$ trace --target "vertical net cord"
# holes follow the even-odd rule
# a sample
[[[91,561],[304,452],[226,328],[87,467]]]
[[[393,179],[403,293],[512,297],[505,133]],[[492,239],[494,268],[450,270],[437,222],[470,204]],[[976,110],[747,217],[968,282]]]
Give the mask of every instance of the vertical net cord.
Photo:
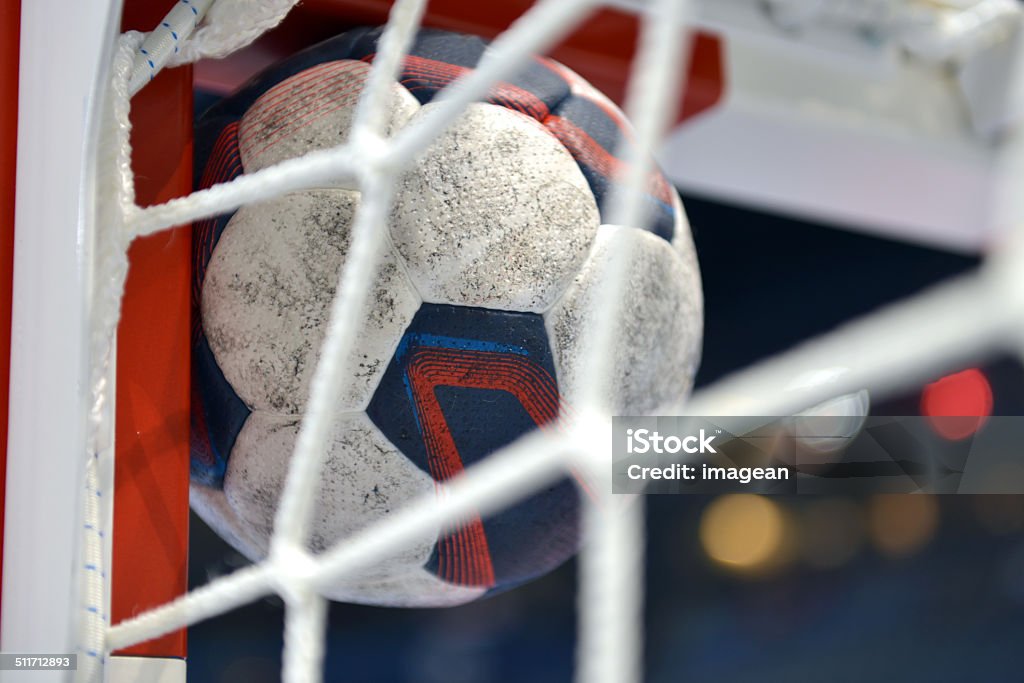
[[[308,494],[319,475],[330,429],[332,409],[339,401],[342,377],[355,341],[360,316],[368,300],[374,273],[378,267],[386,244],[387,222],[397,174],[395,170],[366,161],[360,184],[362,196],[353,226],[349,260],[341,270],[320,358],[312,379],[309,404],[300,429],[295,450],[275,519],[273,542],[293,546],[305,543],[313,510],[313,499]],[[385,106],[395,74],[418,26],[425,0],[407,0],[396,4],[381,42],[380,61],[374,67],[360,99],[350,141],[355,148],[381,147],[380,130]],[[376,77],[372,75],[385,66],[391,70]]]
[[[312,383],[310,400],[300,428],[295,449],[276,514],[269,559],[277,576],[284,579],[277,588],[286,602],[285,654],[283,678],[286,683],[319,680],[320,661],[312,656],[322,656],[322,645],[313,648],[311,641],[322,642],[325,637],[324,624],[308,618],[304,613],[310,604],[322,611],[324,599],[315,592],[304,569],[310,560],[305,546],[313,510],[316,487],[332,425],[332,407],[338,403],[343,374],[376,267],[383,253],[385,221],[393,190],[384,178],[377,179],[372,173],[365,181],[363,197],[353,224],[349,264],[343,268],[330,316],[328,328]],[[294,652],[296,646],[308,653],[309,657],[299,659]]]
[[[299,431],[296,445],[276,515],[269,556],[275,567],[308,570],[313,564],[306,548],[315,502],[309,491],[315,491],[322,468],[332,423],[333,407],[339,401],[344,374],[357,338],[360,316],[365,309],[375,274],[387,244],[387,224],[398,170],[369,164],[360,183],[361,199],[353,227],[349,260],[341,269],[321,354],[312,380],[310,400]],[[380,44],[379,57],[361,95],[349,142],[358,149],[379,148],[391,88],[421,20],[426,0],[400,0],[393,7]],[[327,613],[326,599],[316,591],[308,572],[287,572],[289,579],[282,594],[286,602],[283,677],[285,683],[316,681],[321,677]]]
[[[393,85],[398,82],[405,58],[412,45],[427,5],[427,0],[398,0],[392,8],[384,31],[378,43],[377,53],[363,93],[357,104],[352,135],[360,144],[369,143],[377,147],[382,143],[383,126],[388,117],[388,103]],[[393,176],[399,169],[386,168],[383,174]],[[367,157],[372,152],[366,150]],[[387,179],[394,181],[393,177]]]
[[[639,47],[631,69],[626,105],[626,116],[634,125],[635,139],[617,152],[624,161],[620,182],[609,198],[609,224],[631,226],[647,225],[650,218],[643,199],[647,181],[652,171],[655,152],[670,123],[683,86],[685,51],[690,42],[683,23],[688,0],[656,0],[645,13]],[[608,383],[611,378],[611,362],[618,329],[614,322],[622,305],[621,299],[628,282],[631,248],[617,249],[610,260],[608,277],[603,279],[595,296],[597,300],[609,302],[603,319],[599,319],[583,338],[588,341],[582,351],[587,367],[592,368],[583,387],[582,404],[607,414]]]
[[[642,680],[643,632],[642,612],[645,576],[644,549],[644,497],[625,498],[608,496],[598,503],[585,504],[583,517],[586,543],[580,554],[579,565],[580,584],[577,592],[578,638],[575,679],[576,683],[638,683]]]
[[[103,495],[99,477],[100,464],[113,458],[113,424],[114,390],[111,371],[121,299],[128,268],[127,253],[129,239],[124,222],[125,208],[134,203],[134,187],[130,164],[128,79],[132,66],[132,54],[142,40],[138,33],[122,36],[115,56],[109,90],[105,94],[106,125],[101,130],[100,155],[97,160],[97,191],[99,195],[116,198],[114,202],[98,203],[93,236],[94,264],[90,285],[89,338],[90,407],[87,426],[86,485],[83,525],[83,565],[80,569],[82,589],[81,661],[75,680],[92,683],[101,679],[106,655],[105,638],[108,626],[108,597],[105,590],[104,543],[106,530],[102,528],[99,498]]]
[[[327,618],[328,605],[326,599],[315,590],[305,574],[299,581],[293,581],[281,594],[285,601],[285,611],[282,659],[282,683],[312,683],[322,680],[323,659],[326,646]],[[296,558],[296,562],[303,566],[308,560],[304,558]],[[295,576],[294,568],[288,575]]]
[[[579,567],[577,673],[578,683],[637,683],[641,680],[643,651],[644,498],[626,499],[612,495],[610,429],[584,425],[592,442],[581,464],[590,477],[599,482],[596,499],[584,503],[584,540]],[[608,201],[611,225],[644,226],[651,220],[642,199],[651,172],[656,146],[668,128],[682,89],[688,33],[684,24],[687,0],[655,0],[644,13],[639,47],[631,69],[625,110],[636,131],[634,141],[617,152],[625,162],[620,184]],[[608,400],[613,373],[612,360],[617,339],[619,314],[630,275],[631,248],[627,246],[611,255],[608,275],[599,285],[595,300],[604,302],[604,314],[582,338],[588,340],[582,351],[588,371],[582,391],[582,405],[594,421],[615,411]]]

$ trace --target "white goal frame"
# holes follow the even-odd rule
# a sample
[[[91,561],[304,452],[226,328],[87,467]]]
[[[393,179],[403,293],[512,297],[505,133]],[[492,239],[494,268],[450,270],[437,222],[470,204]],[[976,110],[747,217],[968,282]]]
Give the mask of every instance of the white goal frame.
[[[597,502],[584,505],[585,546],[580,560],[578,681],[602,683],[641,681],[642,628],[643,500],[626,503],[610,494],[610,427],[600,399],[615,327],[604,324],[589,332],[592,382],[578,418],[558,435],[531,434],[454,479],[445,498],[420,501],[314,558],[304,549],[312,502],[305,494],[316,479],[327,431],[326,406],[331,405],[376,258],[395,174],[464,108],[531,54],[544,51],[576,25],[599,0],[541,0],[495,42],[480,68],[448,89],[425,124],[384,141],[376,127],[384,93],[419,22],[426,0],[397,0],[349,141],[333,150],[307,155],[150,209],[135,206],[127,149],[128,84],[141,36],[117,37],[118,0],[35,0],[23,3],[19,142],[7,512],[0,649],[12,652],[79,652],[79,681],[112,680],[109,652],[224,612],[273,592],[285,601],[284,681],[319,681],[327,607],[319,587],[386,555],[420,530],[474,511],[484,514],[499,509],[575,467],[597,483]],[[325,178],[344,179],[365,196],[354,226],[351,264],[345,270],[276,523],[270,557],[199,588],[173,603],[110,627],[105,621],[110,546],[92,533],[109,521],[112,423],[109,386],[118,276],[130,239],[234,209],[249,201],[315,185]],[[859,391],[890,392],[997,351],[1024,352],[1024,232],[1011,229],[980,272],[958,278],[703,389],[685,406],[663,406],[663,411],[707,415],[782,415],[800,411],[837,395]],[[687,0],[654,0],[643,4],[619,0],[613,4],[641,13],[644,37],[636,58],[625,110],[636,126],[637,155],[611,208],[614,223],[635,225],[644,221],[639,200],[648,162],[667,132],[685,64],[686,28],[697,19]],[[1024,159],[1019,138],[1010,137],[1001,145],[995,224],[1017,227],[1022,205],[1008,188],[1020,181]],[[602,293],[613,322],[628,255],[620,253]],[[196,58],[223,47],[223,38],[211,33],[198,42]],[[67,54],[61,79],[49,79],[54,44]],[[265,26],[292,2],[266,2]],[[30,680],[64,680],[56,671]],[[70,100],[81,108],[52,106]]]
[[[86,248],[94,207],[93,181],[101,113],[96,106],[105,84],[118,27],[119,3],[114,0],[85,0],[76,3],[42,0],[22,3],[16,213],[16,252],[14,272],[7,490],[0,650],[7,652],[74,652],[77,646],[78,610],[77,566],[81,543],[81,491],[84,480],[88,371],[88,316],[87,283],[91,275]],[[66,58],[60,61],[61,78],[54,77],[53,45],[59,45]]]

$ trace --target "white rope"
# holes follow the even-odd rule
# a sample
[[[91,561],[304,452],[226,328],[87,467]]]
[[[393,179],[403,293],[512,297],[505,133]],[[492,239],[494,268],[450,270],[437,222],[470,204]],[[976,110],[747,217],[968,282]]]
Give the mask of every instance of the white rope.
[[[1024,309],[1001,296],[988,274],[965,276],[888,307],[745,370],[725,378],[696,393],[685,407],[674,407],[693,415],[790,415],[838,395],[855,392],[866,387],[879,397],[936,377],[956,366],[982,358],[1007,344],[1011,333],[1024,317]]]
[[[376,142],[378,137],[383,133],[384,123],[389,119],[387,109],[394,85],[398,82],[404,59],[412,45],[427,4],[426,0],[398,0],[391,10],[387,24],[379,41],[373,67],[369,75],[366,86],[357,105],[352,136],[362,141]]]
[[[128,268],[127,251],[129,240],[123,228],[124,208],[134,202],[134,188],[130,165],[130,155],[127,82],[132,66],[132,55],[142,40],[138,34],[126,34],[121,40],[115,55],[109,92],[105,91],[105,125],[101,126],[96,186],[97,195],[112,198],[110,202],[97,202],[92,248],[96,256],[90,284],[92,309],[89,313],[90,405],[87,426],[86,478],[82,527],[81,601],[83,610],[79,650],[80,664],[75,675],[78,681],[93,683],[101,680],[106,650],[104,640],[108,626],[109,601],[105,588],[104,541],[110,529],[104,529],[100,500],[104,493],[100,480],[101,461],[108,462],[113,456],[113,433],[114,387],[111,383],[115,333],[120,315],[120,303]]]
[[[644,525],[642,500],[628,506],[611,493],[611,435],[609,430],[594,430],[596,439],[586,451],[589,461],[582,462],[589,477],[598,482],[594,499],[584,502],[584,539],[579,568],[577,679],[580,683],[639,683],[642,667],[643,535]],[[652,170],[656,146],[670,125],[681,90],[689,41],[683,22],[689,4],[684,0],[655,0],[644,15],[640,47],[631,69],[626,105],[627,118],[635,124],[635,138],[616,151],[626,168],[609,200],[610,224],[643,227],[650,222],[642,199]],[[588,372],[582,390],[583,409],[596,416],[611,413],[609,384],[613,368],[621,308],[628,280],[632,248],[628,246],[611,255],[608,277],[598,285],[597,300],[603,301],[603,314],[582,337],[586,342],[582,352]]]
[[[274,558],[276,587],[285,604],[283,664],[282,677],[284,683],[308,683],[321,680],[326,636],[327,600],[313,588],[312,573],[316,563],[313,557],[303,549],[294,548],[292,554],[283,554],[280,549]]]
[[[311,152],[301,157],[286,160],[272,166],[179,198],[145,208],[131,207],[128,220],[135,236],[146,236],[176,225],[186,224],[204,218],[232,211],[249,202],[268,200],[290,192],[325,186],[359,190],[358,177],[365,170],[364,157],[350,144],[346,143],[333,148]]]
[[[97,453],[87,457],[83,518],[81,563],[81,610],[80,640],[77,646],[79,665],[75,673],[75,680],[84,683],[92,683],[101,681],[105,656],[105,638],[108,626],[106,616],[108,602],[106,598],[103,541],[106,531],[102,526],[99,499],[101,494],[97,458],[102,457]]]
[[[398,169],[367,164],[362,167],[361,198],[352,229],[351,245],[346,264],[341,270],[325,337],[311,386],[311,393],[276,514],[269,561],[286,568],[300,567],[300,574],[289,574],[289,590],[283,594],[286,601],[283,678],[286,683],[320,681],[326,625],[326,600],[313,589],[305,570],[315,565],[306,548],[315,500],[308,492],[316,489],[333,422],[334,406],[338,404],[352,350],[358,339],[359,321],[371,291],[374,275],[386,250],[387,223]],[[393,84],[420,22],[427,0],[399,0],[391,11],[369,79],[361,95],[349,143],[364,153],[364,161],[382,144],[381,135]]]
[[[553,430],[528,434],[446,482],[444,496],[428,495],[375,525],[362,531],[320,556],[315,580],[323,588],[352,572],[388,558],[426,532],[458,521],[472,514],[484,517],[505,508],[565,475],[568,464],[574,456],[572,441],[553,434]]]
[[[234,571],[205,584],[170,602],[112,626],[107,633],[106,645],[109,650],[121,649],[205,620],[253,602],[274,592],[275,579],[272,566],[263,562]]]
[[[300,428],[294,453],[275,519],[272,549],[280,543],[288,553],[296,545],[304,547],[314,503],[309,493],[319,475],[334,412],[333,407],[338,404],[349,354],[356,341],[360,317],[368,299],[376,270],[386,247],[387,217],[390,210],[397,170],[365,165],[360,185],[361,199],[353,224],[350,249],[346,263],[341,271],[319,360],[313,376],[309,403]],[[389,22],[381,48],[389,50],[374,67],[374,72],[380,67],[397,69],[416,30],[425,0],[410,0],[396,4],[393,12],[395,24]],[[361,96],[358,125],[353,128],[350,144],[358,148],[370,144],[356,136],[365,135],[377,138],[380,115],[393,82],[391,78],[370,78]],[[379,120],[366,120],[367,115]]]
[[[632,498],[606,495],[601,505],[589,504],[584,507],[583,527],[587,544],[580,553],[579,570],[581,579],[577,594],[578,636],[575,680],[579,683],[637,683],[642,680],[643,631],[642,611],[645,573],[644,554],[644,496]]]
[[[352,239],[347,265],[343,267],[320,356],[313,378],[309,403],[301,424],[287,478],[277,509],[269,556],[275,564],[287,563],[304,554],[315,498],[310,492],[316,489],[333,423],[334,407],[338,404],[350,350],[356,340],[359,320],[374,280],[373,275],[384,252],[387,215],[392,194],[392,184],[371,178],[366,183],[352,229]],[[319,662],[289,654],[289,648],[299,648],[304,651],[311,646],[309,641],[323,639],[324,632],[311,633],[320,622],[308,619],[303,611],[319,603],[308,586],[286,604],[285,661],[284,682],[319,681]],[[315,655],[319,649],[308,650]]]
[[[207,12],[214,0],[179,0],[159,25],[150,32],[138,49],[129,85],[129,94],[133,95],[153,79],[180,50]]]
[[[653,169],[654,154],[670,123],[683,86],[684,69],[689,41],[682,22],[688,8],[688,0],[657,0],[644,16],[639,52],[631,68],[625,114],[635,127],[634,139],[617,150],[617,156],[625,160],[625,168],[609,199],[609,224],[636,227],[647,225],[649,221],[643,201],[647,181]],[[613,322],[620,318],[619,312],[628,278],[632,246],[630,241],[624,248],[616,251],[610,260],[608,276],[598,284],[595,300],[607,302],[602,319],[595,319],[593,328],[582,334],[584,366],[591,369],[582,388],[582,402],[591,409],[607,413],[608,382],[612,376],[611,364],[616,356],[614,348],[620,328]]]
[[[193,36],[181,45],[179,51],[168,60],[168,65],[173,66],[194,62],[203,58],[222,58],[248,45],[264,33],[277,26],[299,0],[216,0]]]

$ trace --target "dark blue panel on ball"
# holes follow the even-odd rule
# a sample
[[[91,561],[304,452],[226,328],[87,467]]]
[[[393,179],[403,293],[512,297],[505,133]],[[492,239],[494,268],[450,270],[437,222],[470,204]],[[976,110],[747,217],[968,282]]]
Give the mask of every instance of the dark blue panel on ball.
[[[558,566],[577,549],[579,538],[579,502],[576,485],[567,478],[558,483],[482,521],[497,583],[493,591],[505,590],[543,574]],[[484,407],[480,421],[450,419],[447,424],[462,456],[476,460],[509,444],[517,437],[536,428],[530,416],[512,395],[504,392],[450,387],[437,387],[436,392],[447,415],[470,415]],[[436,549],[425,567],[438,575],[439,558]]]
[[[557,417],[560,406],[553,361],[541,315],[432,304],[424,304],[409,326],[367,409],[369,416],[394,445],[437,481],[444,481],[503,446]],[[482,536],[462,530],[457,543],[443,536],[425,568],[450,582],[502,590],[552,569],[574,553],[578,536],[578,500],[574,484],[566,481],[482,522]]]
[[[607,219],[606,204],[615,182],[614,176],[624,164],[616,154],[631,155],[628,146],[631,140],[628,124],[618,111],[587,97],[574,94],[561,102],[544,123],[571,153],[582,171],[594,195],[601,212],[603,221]],[[648,229],[669,242],[673,239],[675,227],[675,208],[672,202],[675,191],[656,167],[650,177],[644,197],[649,204]]]
[[[202,115],[203,120],[211,120],[217,117],[228,116],[240,118],[261,95],[272,87],[296,74],[309,68],[325,62],[346,59],[359,59],[352,54],[353,46],[366,34],[375,29],[357,28],[307,48],[286,59],[272,65],[249,81],[229,97],[223,99]]]
[[[225,378],[212,353],[202,327],[201,312],[202,289],[208,264],[216,246],[233,213],[197,221],[192,228],[192,331],[191,444],[191,476],[194,481],[210,487],[222,488],[227,465],[234,442],[250,411]],[[238,119],[228,116],[217,116],[198,125],[195,138],[195,186],[201,189],[230,180],[242,174],[237,135]]]
[[[212,250],[230,219],[229,215],[196,223],[193,233],[193,292],[191,422],[191,476],[194,481],[212,487],[221,488],[233,444],[250,411],[228,382],[216,361],[201,326],[200,307],[203,280]]]
[[[417,35],[409,51],[399,81],[422,103],[430,102],[439,91],[464,74],[475,69],[487,48],[487,43],[481,37],[423,28]],[[559,76],[537,61],[529,61],[520,71],[493,87],[485,101],[515,110],[542,121],[554,106],[569,94],[569,85]],[[352,58],[370,60],[375,56],[382,29],[377,28],[362,35],[352,47]]]
[[[222,488],[227,465],[235,440],[250,412],[224,377],[203,335],[193,344],[192,410],[191,425],[192,429],[191,448],[191,477],[193,481],[213,488]]]
[[[475,35],[461,34],[427,28],[419,30],[407,55],[424,57],[458,67],[474,69],[488,46],[485,40]],[[377,53],[379,40],[383,33],[383,27],[378,27],[370,30],[359,37],[352,47],[352,59],[370,59]]]
[[[542,316],[534,314],[424,303],[409,326],[368,407],[367,413],[388,438],[425,472],[429,472],[427,448],[420,434],[419,419],[410,395],[411,388],[408,372],[412,351],[419,348],[454,350],[508,352],[524,355],[554,377],[554,365]],[[486,401],[470,405],[461,405],[460,412],[445,416],[450,423],[486,424],[495,432],[492,438],[507,443],[523,433],[520,424],[495,418]],[[486,453],[470,452],[463,455],[463,463],[467,466]]]

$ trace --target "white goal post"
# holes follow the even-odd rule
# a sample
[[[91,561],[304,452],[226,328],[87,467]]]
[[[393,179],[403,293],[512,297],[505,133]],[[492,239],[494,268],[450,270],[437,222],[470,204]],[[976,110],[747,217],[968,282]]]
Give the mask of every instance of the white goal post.
[[[85,292],[90,273],[85,238],[91,229],[95,196],[92,189],[101,111],[96,105],[104,90],[118,28],[119,4],[113,0],[87,0],[76,4],[46,0],[22,3],[16,211],[16,250],[13,291],[10,430],[7,447],[7,481],[0,650],[7,652],[74,652],[77,646],[78,606],[77,566],[81,543],[81,491],[84,480],[88,369],[88,304]],[[60,78],[54,78],[53,45],[61,45]]]
[[[426,0],[396,0],[351,137],[336,149],[310,154],[179,199],[138,207],[129,146],[129,89],[143,35],[121,33],[119,0],[34,0],[22,3],[12,348],[0,640],[2,652],[78,653],[77,681],[183,680],[184,664],[172,657],[163,663],[112,657],[113,653],[276,592],[285,602],[284,681],[318,681],[324,652],[326,603],[321,588],[334,578],[373,562],[424,528],[474,510],[484,514],[512,503],[573,467],[598,484],[597,501],[584,506],[587,542],[580,560],[578,681],[615,683],[641,681],[643,528],[643,498],[626,503],[610,494],[610,426],[600,396],[615,325],[590,330],[591,400],[560,436],[531,434],[454,479],[445,498],[423,500],[313,558],[304,548],[314,485],[326,436],[326,410],[338,390],[341,367],[377,254],[396,172],[474,101],[531,55],[548,50],[597,7],[608,4],[639,14],[642,40],[633,64],[625,109],[636,126],[637,152],[621,193],[612,198],[616,223],[638,224],[647,153],[663,150],[686,157],[707,142],[670,131],[685,68],[688,28],[697,25],[758,41],[750,0],[649,0],[540,0],[495,41],[480,67],[446,91],[424,125],[384,140],[377,129],[382,94],[396,71],[427,6]],[[111,584],[127,578],[112,573],[115,446],[116,327],[130,241],[296,189],[311,187],[327,178],[344,178],[365,196],[353,229],[353,262],[345,270],[277,519],[270,557],[147,612],[111,624]],[[849,17],[811,11],[822,3],[775,0],[773,20],[821,39],[871,20],[891,28],[900,50],[940,64],[958,63],[995,45],[1005,49],[1007,99],[973,118],[1000,131],[987,141],[991,223],[1008,231],[986,235],[992,254],[983,269],[880,312],[700,391],[686,406],[663,406],[663,411],[705,415],[783,415],[865,388],[881,393],[910,386],[923,378],[1002,349],[1024,354],[1024,237],[1018,193],[1024,157],[1015,125],[1020,11],[993,0],[948,3],[963,32],[927,31],[927,15],[897,13],[940,2],[861,0],[862,13]],[[240,46],[278,22],[294,1],[263,2],[250,17],[242,0],[216,0],[186,56],[197,58]],[[621,253],[602,293],[614,322],[626,259]],[[962,118],[958,128],[944,118],[933,132],[936,138],[965,146],[972,120]],[[68,672],[48,671],[3,680],[68,681]],[[684,172],[699,185],[702,165],[693,162]],[[972,31],[989,17],[993,31]]]

